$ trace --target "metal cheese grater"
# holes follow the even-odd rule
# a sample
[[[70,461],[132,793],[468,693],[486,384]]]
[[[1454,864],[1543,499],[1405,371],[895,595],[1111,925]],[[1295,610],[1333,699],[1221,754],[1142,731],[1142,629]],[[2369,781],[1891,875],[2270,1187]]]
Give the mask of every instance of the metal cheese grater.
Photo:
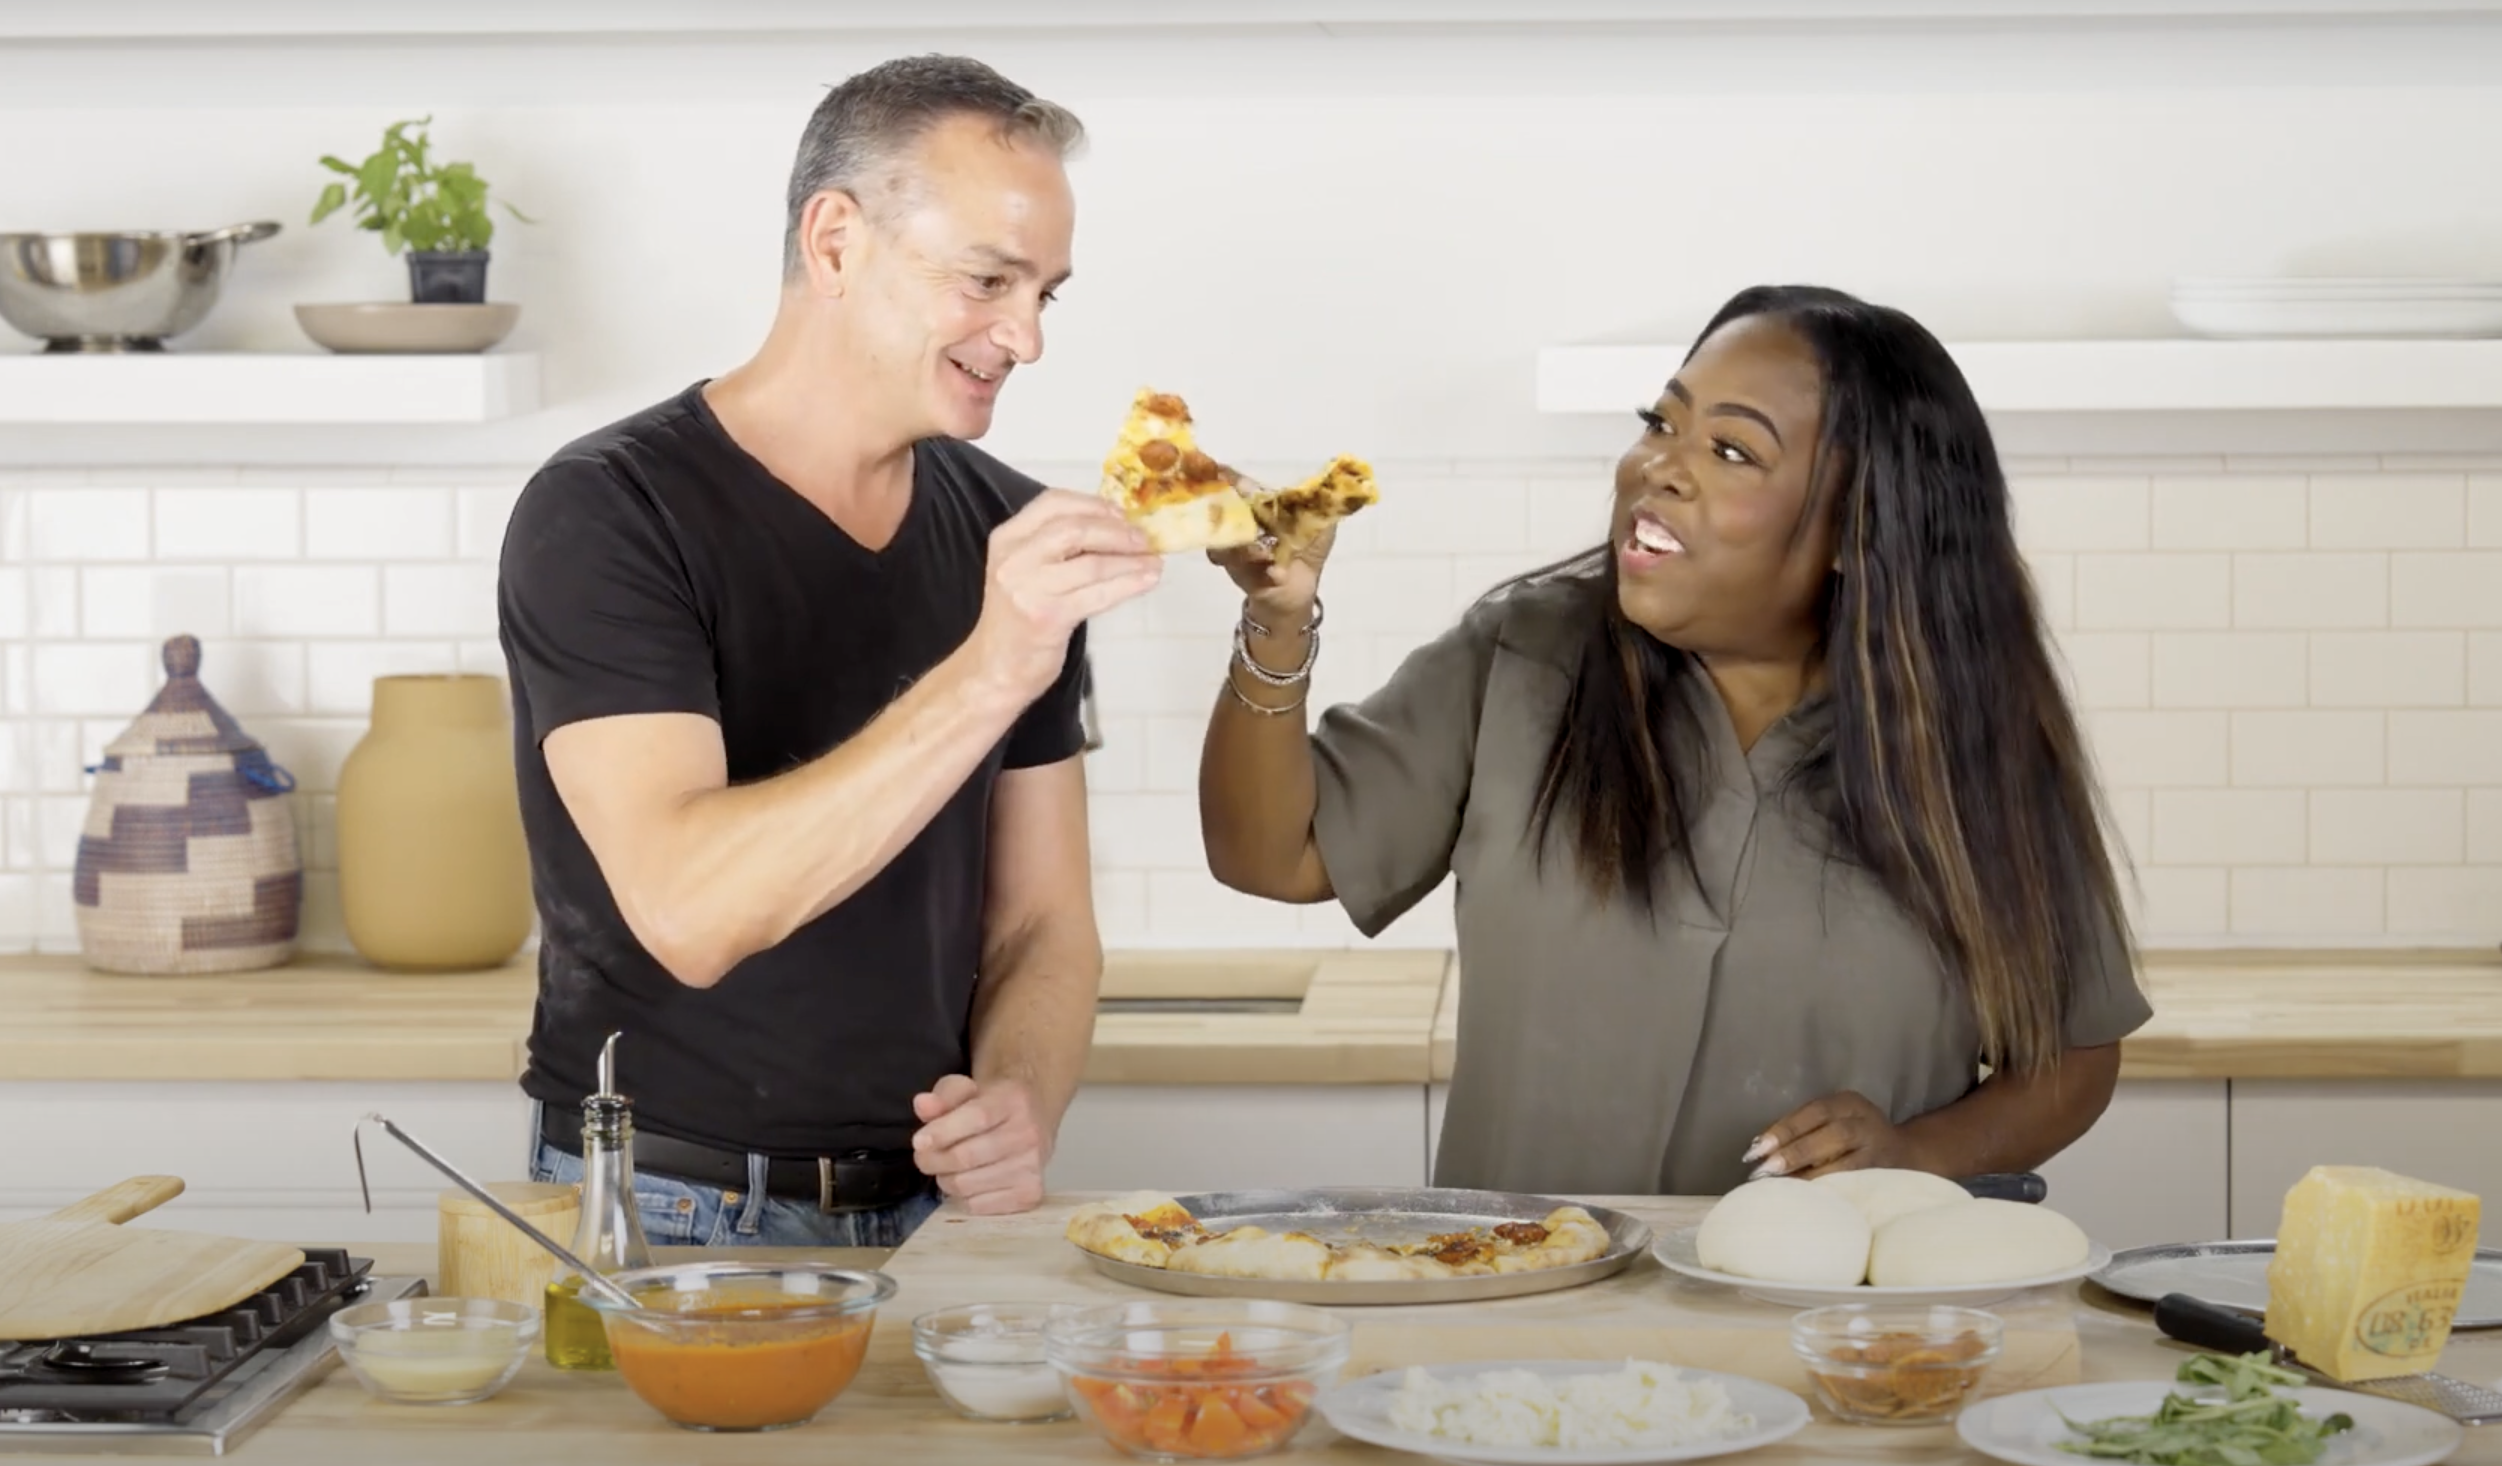
[[[2155,1306],[2154,1322],[2164,1335],[2199,1348],[2237,1355],[2265,1351],[2281,1367],[2299,1370],[2328,1387],[2386,1398],[2444,1414],[2463,1425],[2502,1424],[2502,1392],[2434,1373],[2352,1382],[2337,1381],[2311,1368],[2264,1334],[2263,1320],[2243,1311],[2222,1307],[2182,1293],[2166,1294]]]

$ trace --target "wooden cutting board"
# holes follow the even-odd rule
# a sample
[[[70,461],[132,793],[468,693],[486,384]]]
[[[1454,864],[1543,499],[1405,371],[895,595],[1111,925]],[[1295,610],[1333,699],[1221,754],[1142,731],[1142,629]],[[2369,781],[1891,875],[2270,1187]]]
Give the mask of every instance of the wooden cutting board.
[[[43,1340],[162,1326],[228,1308],[304,1265],[301,1250],[282,1244],[118,1225],[181,1194],[185,1183],[172,1176],[133,1177],[37,1220],[0,1224],[0,1340]]]

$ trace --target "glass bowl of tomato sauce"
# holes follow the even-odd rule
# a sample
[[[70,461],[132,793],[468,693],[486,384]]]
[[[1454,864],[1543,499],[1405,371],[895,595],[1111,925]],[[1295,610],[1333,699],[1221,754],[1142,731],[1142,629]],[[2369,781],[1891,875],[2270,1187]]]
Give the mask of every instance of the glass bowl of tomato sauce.
[[[736,1432],[772,1430],[807,1423],[853,1383],[865,1358],[878,1308],[895,1294],[896,1283],[883,1273],[812,1263],[726,1261],[655,1266],[610,1275],[638,1305],[630,1310],[596,1290],[584,1289],[582,1301],[600,1311],[615,1366],[635,1395],[676,1425],[697,1431]]]
[[[1244,1460],[1284,1449],[1309,1421],[1314,1397],[1337,1379],[1349,1356],[1351,1328],[1343,1319],[1315,1308],[1264,1300],[1175,1299],[1143,1300],[1083,1309],[1053,1319],[1044,1329],[1045,1356],[1064,1379],[1075,1412],[1116,1449],[1135,1458],[1158,1462]]]

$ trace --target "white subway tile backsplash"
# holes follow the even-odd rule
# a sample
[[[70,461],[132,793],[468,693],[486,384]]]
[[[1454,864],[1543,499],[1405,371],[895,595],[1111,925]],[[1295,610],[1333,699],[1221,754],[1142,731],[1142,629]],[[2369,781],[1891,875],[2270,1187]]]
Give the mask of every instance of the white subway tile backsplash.
[[[455,501],[453,491],[423,488],[364,488],[360,489],[311,489],[304,492],[305,537],[304,548],[306,558],[332,560],[428,560],[448,557],[454,550]]]
[[[364,566],[247,566],[238,566],[234,572],[235,631],[246,637],[371,637],[380,630],[380,580],[376,568]]]
[[[2314,632],[2309,635],[2310,701],[2317,706],[2368,708],[2429,708],[2460,705],[2466,699],[2468,659],[2467,634],[2456,631],[2365,631],[2357,632]]]
[[[383,628],[392,637],[493,637],[497,634],[496,571],[492,564],[460,563],[441,565],[392,565],[383,568]]]
[[[2010,484],[2016,540],[2022,550],[2051,552],[2135,551],[2149,548],[2149,481],[2143,477],[2059,476],[2018,478]]]
[[[2223,712],[2167,712],[2111,710],[2088,712],[2082,716],[2098,773],[2108,787],[2128,789],[2220,789],[2229,783],[2229,723]]]
[[[30,569],[28,587],[31,634],[40,639],[69,639],[78,636],[81,604],[81,588],[78,568],[66,565],[38,565]]]
[[[2376,867],[2344,868],[2324,867],[2243,868],[2232,871],[2230,929],[2233,935],[2263,938],[2329,939],[2377,936],[2385,929],[2387,873]]]
[[[2467,863],[2483,865],[2502,865],[2502,788],[2470,790],[2467,795]]]
[[[2390,783],[2394,785],[2451,787],[2502,786],[2502,711],[2475,710],[2447,712],[2394,712],[2390,713]]]
[[[296,558],[302,550],[302,518],[300,494],[290,488],[164,490],[153,495],[155,556],[161,560],[243,563]]]
[[[2407,549],[2454,549],[2464,546],[2466,526],[2465,476],[2377,472],[2357,475],[2315,476],[2310,485],[2310,544],[2320,550]]]
[[[227,636],[232,625],[228,573],[224,567],[89,566],[78,572],[79,633],[89,638],[146,637],[160,639],[186,634],[204,638]]]
[[[2478,631],[2467,633],[2468,668],[2468,702],[2478,706],[2502,706],[2502,631]]]
[[[2142,938],[2273,941],[2496,939],[2502,907],[2502,458],[2009,460],[2016,527],[2101,777],[2117,843],[2142,889],[2130,898]],[[506,671],[494,628],[494,565],[525,464],[347,470],[309,467],[0,472],[0,948],[75,950],[65,867],[92,781],[84,771],[162,684],[158,644],[175,631],[203,637],[207,686],[296,775],[307,865],[306,950],[342,948],[329,820],[338,764],[364,731],[373,677],[392,671]],[[1089,757],[1097,921],[1112,946],[1349,945],[1363,942],[1335,903],[1289,908],[1225,892],[1207,876],[1195,818],[1198,755],[1241,597],[1217,569],[1181,556],[1156,592],[1097,621],[1092,640],[1106,747]],[[1379,464],[1385,499],[1342,531],[1325,590],[1330,613],[1309,702],[1314,713],[1367,696],[1495,582],[1601,541],[1613,492],[1611,458]],[[1447,885],[1378,940],[1385,946],[1448,946],[1453,915]]]
[[[148,642],[83,642],[62,644],[38,644],[32,649],[33,712],[46,715],[122,714],[135,717],[153,696],[160,679],[157,648]]]
[[[2467,485],[2467,544],[2475,548],[2502,549],[2502,472],[2472,474]]]
[[[2232,714],[2232,783],[2238,787],[2315,788],[2382,784],[2386,777],[2385,714],[2379,711],[2325,711],[2241,712]]]
[[[2325,865],[2388,866],[2460,863],[2465,854],[2465,797],[2459,790],[2354,790],[2320,789],[2311,792],[2310,859]]]
[[[2390,869],[2388,875],[2390,931],[2428,939],[2471,942],[2488,948],[2502,938],[2502,864]]]
[[[2230,930],[2229,871],[2222,867],[2144,867],[2137,872],[2134,887],[2123,887],[2130,901],[2132,923],[2139,935],[2188,932],[2215,933]]]
[[[2463,551],[2452,553],[2401,553],[2392,557],[2392,624],[2406,627],[2502,628],[2502,551]]]
[[[371,642],[317,642],[306,646],[305,710],[316,715],[368,716],[371,707],[373,682],[381,676],[457,672],[457,645],[450,642],[404,641],[375,641]]]
[[[29,496],[29,555],[37,561],[119,561],[147,559],[151,550],[147,490],[141,489],[81,487],[34,490]]]
[[[2299,554],[2236,554],[2232,556],[2232,625],[2246,628],[2353,629],[2390,625],[2390,563],[2386,554],[2315,552]]]
[[[2152,547],[2159,550],[2251,551],[2304,549],[2308,544],[2308,482],[2299,476],[2217,475],[2159,476],[2152,484]]]
[[[2225,627],[2232,624],[2233,588],[2230,557],[2217,553],[2081,554],[2076,563],[2075,625],[2084,630],[2172,630]]]
[[[2161,790],[2154,793],[2154,856],[2163,865],[2300,865],[2306,861],[2306,796],[2298,791]]]
[[[2152,645],[2152,703],[2161,708],[2299,708],[2307,702],[2307,642],[2300,633],[2175,631],[2155,636]]]

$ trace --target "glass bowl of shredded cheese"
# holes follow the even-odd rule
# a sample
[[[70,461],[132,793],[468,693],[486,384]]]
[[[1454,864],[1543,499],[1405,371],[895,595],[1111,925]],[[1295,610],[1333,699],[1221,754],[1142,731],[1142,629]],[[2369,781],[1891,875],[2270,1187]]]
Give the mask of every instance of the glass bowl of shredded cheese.
[[[1807,1311],[1792,1320],[1791,1341],[1822,1403],[1837,1419],[1858,1424],[1932,1425],[1953,1420],[1971,1400],[2002,1347],[2003,1326],[1995,1314],[1943,1305],[1845,1305]]]
[[[1350,1355],[1351,1325],[1321,1309],[1265,1300],[1177,1299],[1133,1302],[1083,1309],[1046,1325],[1045,1354],[1064,1379],[1075,1412],[1116,1449],[1135,1458],[1167,1462],[1247,1459],[1283,1449],[1309,1423],[1316,1394],[1336,1380]]]

